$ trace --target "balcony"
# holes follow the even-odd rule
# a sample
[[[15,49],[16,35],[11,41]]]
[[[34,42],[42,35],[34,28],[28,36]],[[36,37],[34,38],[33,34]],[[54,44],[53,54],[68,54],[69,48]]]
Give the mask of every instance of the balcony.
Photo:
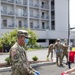
[[[51,20],[54,20],[55,18],[53,14],[51,17]]]
[[[9,3],[14,3],[14,0],[8,0]]]
[[[47,5],[41,5],[41,8],[48,9],[49,9],[49,6]]]
[[[16,4],[23,4],[19,1],[16,1]]]
[[[39,29],[39,25],[38,25],[35,27],[33,28],[37,30]]]
[[[41,18],[44,19],[45,19],[45,16],[42,15]]]
[[[12,25],[8,25],[8,27],[14,27],[14,24],[10,24]]]
[[[1,0],[1,2],[7,2],[7,0]]]
[[[51,9],[52,10],[54,10],[54,6],[52,4]]]
[[[8,3],[14,3],[14,0],[1,0],[1,2]]]
[[[8,12],[8,15],[14,15],[14,13],[15,12],[12,11]]]
[[[1,10],[1,14],[7,14],[7,11]]]
[[[23,5],[27,5],[27,2],[23,2]]]
[[[34,16],[34,18],[39,18],[39,15],[35,15],[37,16]]]
[[[49,16],[46,16],[46,19],[49,19]]]
[[[24,24],[24,28],[27,28],[28,27],[27,24]]]
[[[29,3],[30,7],[35,8],[39,8],[39,4],[30,4]]]
[[[39,4],[35,4],[34,7],[39,7]]]

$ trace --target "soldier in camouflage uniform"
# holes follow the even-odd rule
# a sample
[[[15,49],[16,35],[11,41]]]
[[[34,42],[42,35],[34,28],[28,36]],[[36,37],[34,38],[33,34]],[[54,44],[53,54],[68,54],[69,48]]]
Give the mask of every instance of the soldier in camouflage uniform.
[[[66,65],[68,61],[68,49],[67,40],[65,38],[63,46],[62,45],[63,55],[62,59],[63,59],[65,55],[66,57]]]
[[[56,52],[56,63],[58,66],[63,66],[63,64],[62,64],[62,56],[63,56],[63,52],[61,48],[62,44],[60,43],[60,39],[57,39],[55,45],[54,46]],[[58,62],[58,61],[60,61]],[[59,63],[59,62],[61,62]]]
[[[12,68],[11,66],[12,70],[12,74],[10,75],[40,75],[40,73],[31,67],[28,61],[25,49],[21,46],[24,46],[27,40],[28,36],[28,32],[24,30],[18,30],[17,37],[18,38],[16,43],[11,47],[10,52],[10,56],[11,62]]]
[[[54,49],[54,44],[50,44],[48,48],[47,60],[49,60],[49,53],[51,57],[51,61],[53,61],[52,57],[53,58],[53,49]],[[50,54],[51,53],[51,54]]]

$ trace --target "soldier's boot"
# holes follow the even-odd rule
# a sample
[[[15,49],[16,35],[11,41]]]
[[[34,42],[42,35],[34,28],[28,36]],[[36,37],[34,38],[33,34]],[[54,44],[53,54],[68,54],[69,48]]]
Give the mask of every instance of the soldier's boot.
[[[58,67],[59,65],[58,60],[58,56],[56,59],[56,63]]]

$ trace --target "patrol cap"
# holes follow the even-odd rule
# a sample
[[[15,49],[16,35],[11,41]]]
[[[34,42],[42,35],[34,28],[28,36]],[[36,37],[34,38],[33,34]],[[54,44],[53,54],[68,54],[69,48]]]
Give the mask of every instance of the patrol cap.
[[[22,36],[27,37],[25,38],[30,38],[30,35],[28,35],[28,31],[24,30],[18,30],[17,35],[17,37]]]
[[[59,39],[55,40],[58,42],[61,40]]]

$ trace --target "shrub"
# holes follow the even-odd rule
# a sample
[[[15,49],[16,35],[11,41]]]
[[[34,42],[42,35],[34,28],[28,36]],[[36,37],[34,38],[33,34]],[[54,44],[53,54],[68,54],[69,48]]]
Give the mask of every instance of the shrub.
[[[33,56],[32,58],[35,62],[36,60],[37,62],[38,58],[37,56]]]
[[[10,58],[8,57],[4,59],[6,60],[4,61],[6,61],[9,66],[10,64]]]

